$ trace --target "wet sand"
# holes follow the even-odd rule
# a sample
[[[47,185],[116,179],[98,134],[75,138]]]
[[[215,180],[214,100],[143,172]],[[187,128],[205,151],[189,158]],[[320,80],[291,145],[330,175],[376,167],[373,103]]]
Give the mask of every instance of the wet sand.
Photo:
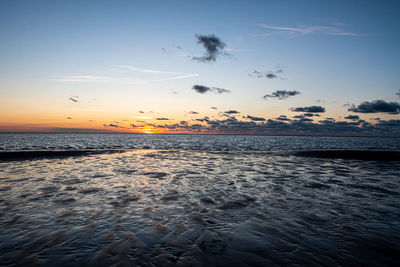
[[[0,162],[0,265],[36,265],[149,266],[189,266],[232,265],[237,266],[314,265],[396,265],[400,260],[400,187],[399,182],[400,164],[397,160],[392,162],[318,157],[308,157],[267,152],[160,150],[135,150],[122,153],[79,155],[73,155],[63,158],[43,158]]]

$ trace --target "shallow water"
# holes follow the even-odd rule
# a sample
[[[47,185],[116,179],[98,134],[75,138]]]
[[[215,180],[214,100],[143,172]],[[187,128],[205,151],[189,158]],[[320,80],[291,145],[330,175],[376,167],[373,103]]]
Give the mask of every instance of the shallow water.
[[[76,157],[0,162],[0,265],[115,265],[162,265],[171,266],[233,265],[237,266],[304,265],[394,265],[400,261],[400,187],[399,182],[400,162],[386,162],[298,157],[291,154],[272,151],[224,151],[220,150],[146,149],[110,154],[98,154]]]
[[[134,134],[30,134],[0,133],[0,150],[51,150],[108,149],[161,149],[168,150],[172,149],[214,151],[286,151],[320,149],[351,149],[356,150],[369,149],[392,150],[400,150],[400,138],[372,138],[350,137],[318,137],[296,136],[251,136],[229,135],[156,135]]]

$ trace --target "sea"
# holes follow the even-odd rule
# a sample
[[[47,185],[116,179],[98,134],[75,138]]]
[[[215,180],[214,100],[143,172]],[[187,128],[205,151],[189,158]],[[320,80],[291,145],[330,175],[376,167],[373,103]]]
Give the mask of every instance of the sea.
[[[0,266],[322,266],[399,266],[400,256],[400,138],[208,135],[72,134],[43,134],[1,133],[0,138]]]

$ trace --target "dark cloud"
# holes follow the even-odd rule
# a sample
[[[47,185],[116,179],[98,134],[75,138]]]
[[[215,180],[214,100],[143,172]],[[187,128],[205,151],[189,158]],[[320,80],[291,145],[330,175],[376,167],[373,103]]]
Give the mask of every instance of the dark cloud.
[[[160,121],[163,120],[169,120],[169,118],[159,117],[161,118],[157,118],[155,119]]]
[[[267,100],[269,98],[274,98],[281,99],[279,100],[285,99],[291,96],[294,96],[300,94],[300,92],[295,90],[290,91],[286,90],[278,90],[269,95],[264,95],[263,98]]]
[[[241,113],[235,110],[229,110],[224,112],[226,114],[237,114]]]
[[[361,118],[357,115],[347,115],[349,116],[344,117],[344,119],[356,121],[360,119]]]
[[[71,120],[73,118],[71,117],[67,117],[68,120]]]
[[[199,114],[198,112],[194,111],[189,111],[188,114],[190,114],[194,115]]]
[[[320,115],[315,113],[304,113],[303,116],[306,117],[320,117]]]
[[[332,118],[327,118],[316,123],[309,118],[305,117],[290,121],[286,116],[282,115],[277,120],[269,119],[264,121],[240,120],[234,117],[228,117],[224,119],[213,119],[205,118],[193,121],[197,123],[190,124],[190,122],[184,121],[178,124],[164,125],[145,124],[148,126],[163,128],[175,131],[187,132],[208,133],[246,134],[275,135],[301,135],[332,136],[400,136],[400,120],[391,120],[385,121],[381,120],[373,124],[361,120],[355,121],[336,121]]]
[[[300,120],[299,121],[307,122],[311,122],[314,120],[309,118],[303,117],[298,119]]]
[[[294,112],[298,112],[315,113],[324,113],[326,111],[324,107],[320,106],[310,106],[308,107],[302,107],[292,108],[291,110]]]
[[[400,88],[396,93],[396,94],[400,99]]]
[[[278,76],[272,73],[268,73],[267,75],[266,73],[266,77],[269,79],[273,79],[278,77]]]
[[[218,55],[223,54],[227,54],[223,51],[226,46],[226,44],[219,38],[213,34],[209,35],[196,35],[197,41],[200,44],[204,47],[206,51],[204,55],[201,57],[193,57],[192,59],[197,61],[200,62],[210,63],[211,62],[215,62]]]
[[[249,115],[248,114],[245,118],[249,119],[253,121],[264,121],[267,119],[260,117],[254,117]]]
[[[272,71],[267,72],[263,72],[256,70],[255,70],[247,75],[258,78],[264,78],[264,77],[268,79],[273,79],[278,78],[278,75],[276,74],[280,74],[284,72],[283,71],[282,69],[278,69],[278,70],[274,72]]]
[[[144,114],[142,113],[146,113],[143,111],[139,111],[139,113]]]
[[[289,117],[288,119],[286,115],[281,115],[277,118],[276,119],[276,120],[281,121],[291,121],[291,120]]]
[[[306,122],[313,121],[313,119],[307,118],[311,116],[307,116],[304,114],[301,115],[292,116],[294,117],[292,118],[298,119],[298,120]]]
[[[118,128],[121,127],[115,124],[110,124],[107,126],[112,127]]]
[[[213,106],[213,107],[210,108],[216,110],[219,108]]]
[[[193,85],[192,89],[199,93],[203,94],[211,90],[211,88],[206,86],[198,85]]]
[[[195,91],[201,94],[204,94],[208,92],[213,92],[219,94],[225,93],[229,93],[231,91],[226,89],[214,87],[210,87],[202,85],[193,85],[192,88]]]
[[[365,101],[363,102],[357,106],[353,105],[352,104],[348,110],[348,111],[360,113],[380,113],[399,114],[400,112],[400,104],[397,102],[387,102],[383,100],[375,100],[371,102]]]
[[[71,96],[73,97],[69,97],[69,100],[75,103],[79,102],[78,101],[79,96]]]

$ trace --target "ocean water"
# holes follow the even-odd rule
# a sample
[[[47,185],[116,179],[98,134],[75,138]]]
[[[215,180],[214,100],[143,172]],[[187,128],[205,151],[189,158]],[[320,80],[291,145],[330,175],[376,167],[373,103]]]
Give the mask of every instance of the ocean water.
[[[378,153],[366,158],[358,157],[362,153],[400,150],[400,138],[289,137],[243,136],[73,134],[0,134],[0,266],[30,265],[47,266],[111,266],[253,266],[296,265],[308,266],[325,265],[368,266],[397,265],[400,260],[400,163],[395,153],[395,158],[383,158]],[[322,158],[316,151],[341,151]],[[342,157],[349,150],[360,151],[350,158]],[[24,157],[14,156],[29,151]],[[305,157],[300,152],[312,152]],[[49,151],[58,151],[53,156]]]

